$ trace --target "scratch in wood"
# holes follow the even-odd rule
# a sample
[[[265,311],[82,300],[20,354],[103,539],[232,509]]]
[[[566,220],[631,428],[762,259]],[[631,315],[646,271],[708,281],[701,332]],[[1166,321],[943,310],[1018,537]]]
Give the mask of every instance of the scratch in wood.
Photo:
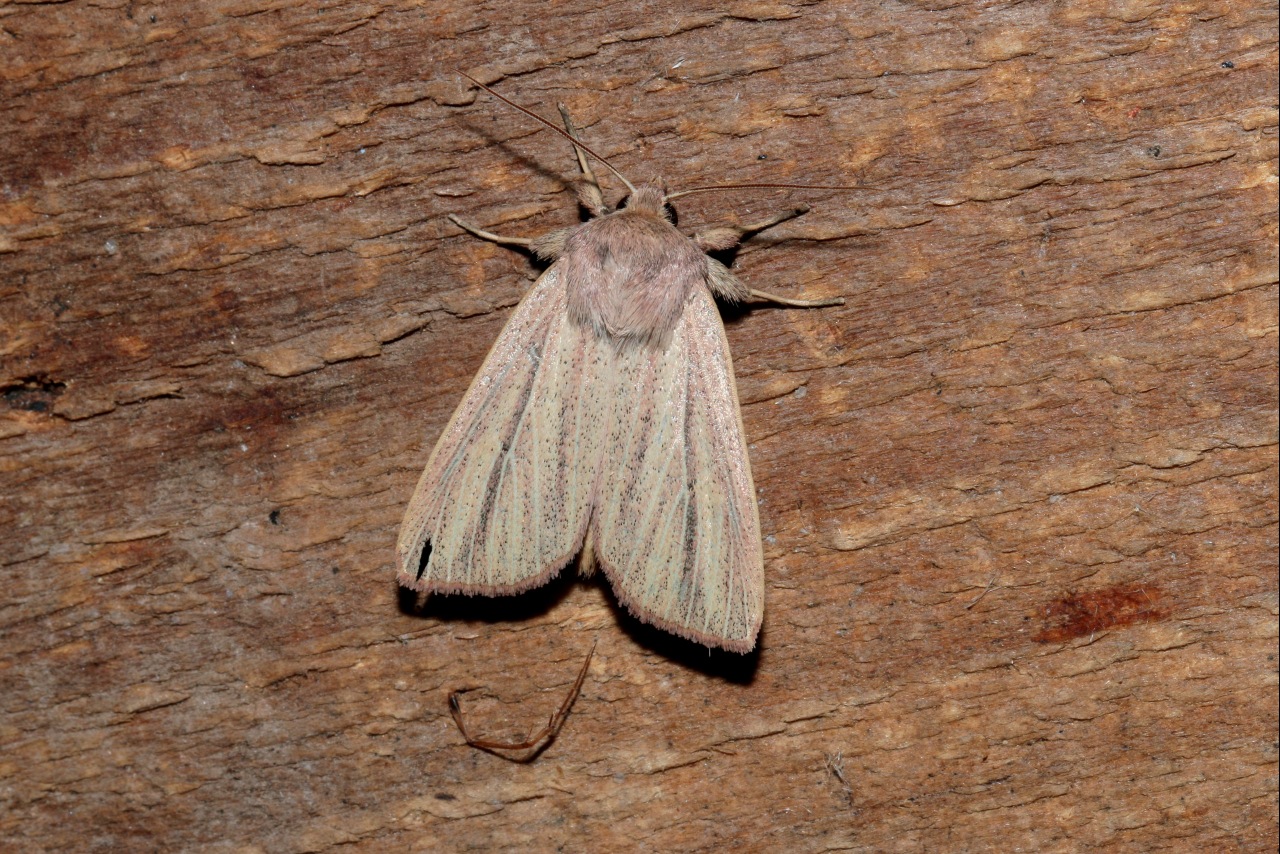
[[[833,775],[840,785],[849,808],[854,808],[854,799],[852,787],[846,777],[843,762],[842,751],[834,754],[824,753],[825,764],[828,771]]]
[[[965,606],[966,610],[970,609],[980,601],[992,588],[998,575],[998,571],[993,573],[985,588],[983,590],[977,597]]]

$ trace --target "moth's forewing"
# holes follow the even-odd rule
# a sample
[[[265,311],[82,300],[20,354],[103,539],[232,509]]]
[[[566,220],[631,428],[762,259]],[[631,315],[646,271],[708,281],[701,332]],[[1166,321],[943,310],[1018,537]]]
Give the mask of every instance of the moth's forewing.
[[[599,362],[595,337],[567,318],[563,283],[554,267],[546,271],[514,311],[435,446],[408,507],[398,540],[399,583],[419,591],[492,595],[516,593],[544,583],[576,556],[582,545],[601,449],[599,383],[589,381]]]
[[[614,375],[619,383],[616,412],[605,442],[598,502],[591,519],[595,551],[620,600],[641,619],[691,640],[740,652],[753,649],[763,614],[764,578],[758,514],[729,351],[719,312],[706,288],[693,291],[667,348],[630,348],[621,350]]]

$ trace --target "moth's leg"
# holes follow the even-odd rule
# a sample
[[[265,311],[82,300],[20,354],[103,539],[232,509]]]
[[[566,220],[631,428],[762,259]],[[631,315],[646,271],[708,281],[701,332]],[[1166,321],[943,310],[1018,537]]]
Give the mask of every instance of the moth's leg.
[[[591,167],[589,159],[581,148],[575,145],[574,150],[582,176],[575,188],[580,203],[594,218],[611,212],[605,203],[598,181]],[[566,131],[572,139],[578,140],[579,136],[567,108],[562,104],[557,105],[564,123]]]
[[[507,245],[530,249],[535,241],[529,238],[507,237],[483,230],[470,225],[453,214],[449,214],[448,218],[456,225],[475,236],[501,245]]]
[[[804,300],[786,298],[764,291],[753,289],[748,289],[750,299],[771,302],[779,305],[802,308],[826,307],[845,304],[844,298],[840,297],[822,299]],[[757,232],[805,213],[811,208],[805,205],[792,211],[783,213],[755,225],[743,227],[747,233]]]
[[[695,233],[692,239],[704,251],[726,250],[737,246],[746,235],[756,233],[807,213],[810,209],[808,205],[802,205],[791,210],[782,212],[761,222],[742,226],[719,226]]]
[[[554,230],[538,238],[520,238],[503,236],[474,227],[452,214],[448,214],[449,219],[463,229],[475,236],[502,245],[506,245],[525,249],[546,260],[555,260],[563,253],[566,240],[572,229],[568,228]]]
[[[770,302],[785,306],[806,308],[842,305],[846,302],[841,297],[813,300],[800,300],[787,298],[743,286],[729,271],[713,259],[708,259],[709,265],[708,282],[715,293],[724,298],[737,301],[752,299]],[[745,235],[755,233],[807,213],[810,209],[806,204],[789,211],[784,211],[766,220],[745,226],[723,226],[705,230],[694,235],[693,242],[705,251],[727,250],[737,245]]]
[[[790,307],[811,308],[844,305],[846,299],[839,297],[810,300],[801,300],[786,298],[767,292],[749,288],[749,298]]]

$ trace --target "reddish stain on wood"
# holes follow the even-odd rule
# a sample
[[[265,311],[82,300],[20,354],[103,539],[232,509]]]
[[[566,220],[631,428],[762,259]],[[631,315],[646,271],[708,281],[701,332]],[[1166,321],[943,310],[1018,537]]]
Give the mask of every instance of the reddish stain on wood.
[[[1071,594],[1044,607],[1043,612],[1045,619],[1055,623],[1034,636],[1034,640],[1041,643],[1054,643],[1094,634],[1107,629],[1120,628],[1140,622],[1150,622],[1165,618],[1169,612],[1157,606],[1162,597],[1159,587],[1149,584],[1131,584],[1112,585],[1098,590]]]

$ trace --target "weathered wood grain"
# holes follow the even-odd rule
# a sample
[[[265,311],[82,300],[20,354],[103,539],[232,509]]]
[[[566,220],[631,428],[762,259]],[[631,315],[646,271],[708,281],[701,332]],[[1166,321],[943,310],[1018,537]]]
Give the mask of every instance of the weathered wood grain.
[[[931,3],[104,3],[0,5],[0,515],[6,595],[0,618],[0,837],[6,850],[681,850],[1274,850],[1276,841],[1277,417],[1277,24],[1274,3]],[[590,142],[635,180],[661,175],[674,187],[753,181],[860,184],[862,191],[702,195],[678,203],[682,226],[750,220],[802,200],[815,210],[745,246],[733,261],[744,282],[786,294],[847,297],[839,310],[728,312],[766,538],[767,612],[758,654],[710,654],[631,621],[597,582],[566,579],[517,600],[400,600],[393,582],[393,545],[402,510],[434,439],[536,268],[524,257],[462,235],[444,215],[527,236],[576,221],[566,144],[456,79],[460,67],[547,115],[565,101]],[[598,636],[596,660],[560,738],[531,765],[516,766],[463,745],[444,704],[447,690],[469,685],[468,718],[485,736],[510,737],[542,726]]]

